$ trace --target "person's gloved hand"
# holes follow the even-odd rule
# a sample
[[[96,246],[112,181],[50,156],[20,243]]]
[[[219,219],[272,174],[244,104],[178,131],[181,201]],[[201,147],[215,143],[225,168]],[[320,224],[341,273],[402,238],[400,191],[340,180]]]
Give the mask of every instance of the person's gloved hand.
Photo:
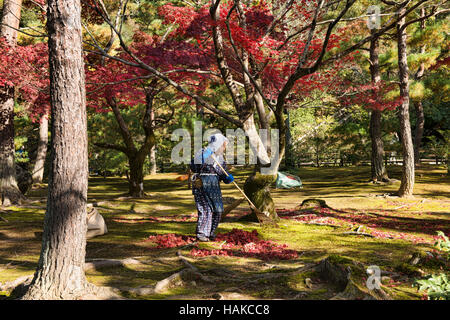
[[[234,181],[234,178],[232,174],[229,174],[224,180],[225,183],[228,184]]]
[[[213,153],[213,152],[210,148],[206,148],[203,152],[203,160],[205,160],[210,157]]]

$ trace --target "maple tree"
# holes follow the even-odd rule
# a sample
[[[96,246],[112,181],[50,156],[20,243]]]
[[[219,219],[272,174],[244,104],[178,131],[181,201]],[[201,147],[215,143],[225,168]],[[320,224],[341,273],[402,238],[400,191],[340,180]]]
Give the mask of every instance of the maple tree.
[[[48,58],[48,51],[47,44],[43,43],[32,44],[24,46],[17,46],[13,48],[7,45],[4,41],[0,40],[0,53],[3,58],[0,63],[0,83],[14,87],[16,95],[15,99],[22,104],[33,122],[39,121],[40,125],[38,151],[32,175],[32,179],[34,183],[38,183],[42,182],[44,170],[44,165],[47,151],[48,135],[48,122],[50,106],[49,101],[49,81]]]
[[[279,158],[273,160],[269,170],[272,175],[272,179],[254,173],[247,181],[245,190],[252,200],[263,199],[256,205],[276,218],[272,199],[267,187],[274,179],[285,152],[286,128],[284,114],[286,107],[307,95],[313,89],[319,89],[328,82],[337,80],[335,70],[352,60],[352,53],[370,40],[395,27],[397,20],[389,21],[375,32],[360,40],[352,41],[345,31],[353,22],[347,22],[341,28],[338,24],[354,5],[355,1],[330,2],[321,0],[308,2],[290,0],[276,2],[265,1],[249,4],[239,1],[214,1],[196,6],[178,6],[169,4],[158,7],[158,12],[168,30],[158,41],[142,44],[139,54],[146,50],[147,56],[138,55],[124,40],[121,34],[95,1],[91,2],[92,7],[110,26],[117,34],[121,47],[128,56],[126,59],[110,55],[93,42],[92,52],[146,71],[148,76],[153,75],[164,81],[209,111],[224,118],[234,125],[243,129],[249,138],[251,144],[258,153],[258,168],[268,167],[270,150],[266,149],[257,133],[257,124],[261,128],[269,128],[271,119],[280,133]],[[188,83],[181,82],[177,77],[189,75],[194,79],[209,79],[226,87],[234,108],[234,115],[222,107],[209,103],[207,97],[201,95]],[[427,0],[420,0],[410,5],[397,19],[404,17]],[[171,70],[167,68],[174,65],[171,59],[177,59],[177,67]],[[258,188],[249,187],[257,181]],[[159,61],[155,55],[157,51],[160,55]],[[332,62],[334,67],[327,68]]]
[[[123,144],[111,143],[103,141],[93,141],[96,146],[123,152],[128,158],[130,173],[129,178],[129,195],[136,197],[144,197],[144,189],[143,185],[144,177],[143,168],[145,159],[157,143],[155,135],[156,130],[167,125],[174,115],[175,109],[171,100],[172,94],[166,90],[167,86],[156,78],[145,75],[142,69],[126,65],[117,61],[106,61],[101,64],[93,65],[87,73],[88,107],[97,112],[108,112],[112,111],[117,122]],[[137,147],[139,136],[134,135],[122,114],[121,110],[140,106],[144,104],[145,108],[142,113],[141,125],[144,137],[139,147]],[[130,46],[136,55],[140,55],[155,64],[160,64],[161,53],[157,50],[153,53],[146,48],[142,48],[142,43],[147,43],[153,41],[152,37],[137,32],[134,36],[134,41]],[[178,58],[174,57],[172,65],[167,67],[174,67]],[[122,58],[127,54],[122,52],[116,56]],[[193,82],[196,80],[189,77],[185,81]],[[96,59],[91,54],[87,59]],[[184,79],[180,75],[178,79]]]

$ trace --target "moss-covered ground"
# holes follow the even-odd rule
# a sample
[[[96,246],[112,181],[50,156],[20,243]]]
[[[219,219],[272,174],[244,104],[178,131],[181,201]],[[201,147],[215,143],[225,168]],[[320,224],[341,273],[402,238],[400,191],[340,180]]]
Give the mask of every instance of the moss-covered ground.
[[[256,229],[261,239],[274,241],[298,252],[298,258],[289,260],[262,260],[254,257],[220,256],[194,257],[190,255],[191,248],[181,248],[182,254],[204,274],[215,279],[214,283],[192,281],[173,288],[162,294],[138,296],[123,292],[124,297],[144,299],[208,299],[218,292],[228,299],[329,299],[337,293],[337,288],[321,279],[310,266],[331,255],[354,261],[363,266],[378,265],[380,269],[397,275],[395,279],[383,278],[383,289],[395,299],[421,299],[422,293],[411,287],[413,280],[421,275],[448,271],[445,264],[427,260],[409,268],[408,262],[412,255],[432,251],[437,229],[450,234],[450,180],[444,167],[422,165],[416,172],[415,197],[407,200],[388,195],[398,190],[399,182],[388,184],[373,184],[368,182],[370,167],[318,168],[306,167],[292,171],[302,179],[303,189],[271,191],[281,219],[277,227],[261,226],[257,223],[235,220],[250,210],[245,202],[222,221],[218,230],[220,234],[236,228],[251,231]],[[155,243],[145,240],[151,235],[172,233],[193,236],[195,232],[196,211],[192,194],[185,181],[177,181],[178,173],[168,173],[145,177],[146,199],[126,198],[127,182],[124,177],[92,177],[89,181],[89,202],[94,204],[105,219],[109,233],[87,240],[87,259],[121,259],[132,257],[141,260],[141,264],[87,271],[88,280],[97,285],[124,288],[152,285],[185,267],[176,254],[177,248],[155,249]],[[46,185],[27,193],[30,202],[21,206],[0,209],[0,283],[11,281],[21,276],[34,273],[39,256],[46,201]],[[330,208],[299,208],[302,201],[310,198],[323,199]],[[231,185],[223,185],[223,197],[239,198],[239,192]],[[250,171],[237,168],[231,171],[241,186]],[[220,249],[222,242],[199,243],[199,248]],[[391,167],[387,169],[392,178],[400,179],[401,167]],[[344,234],[357,230],[372,236]]]

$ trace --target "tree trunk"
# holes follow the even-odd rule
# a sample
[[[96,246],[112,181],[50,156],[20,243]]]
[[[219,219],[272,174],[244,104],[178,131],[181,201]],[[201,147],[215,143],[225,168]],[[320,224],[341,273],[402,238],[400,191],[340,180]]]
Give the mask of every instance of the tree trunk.
[[[420,148],[424,130],[424,112],[423,108],[422,101],[415,102],[416,123],[414,139],[414,156],[415,164],[418,165],[420,164]]]
[[[409,114],[409,78],[407,60],[406,30],[402,27],[405,23],[405,18],[402,18],[397,24],[398,59],[399,69],[400,95],[402,99],[402,104],[400,105],[398,114],[400,125],[402,151],[403,153],[403,162],[401,184],[397,194],[401,197],[412,197],[415,178],[414,175],[415,171],[414,164],[414,153]],[[399,10],[399,15],[403,14],[405,10],[404,8]]]
[[[384,162],[384,148],[381,136],[381,111],[377,110],[372,110],[371,114],[370,125],[370,133],[372,149],[371,159],[372,173],[372,181],[387,181],[389,180]]]
[[[17,30],[19,26],[21,15],[22,0],[4,0],[3,3],[2,17],[1,21],[0,32],[1,36],[6,38],[7,42],[12,46],[15,46],[17,42]]]
[[[151,147],[150,152],[150,173],[151,175],[155,175],[157,173],[156,154],[156,146],[155,144]],[[155,114],[153,108],[154,107],[151,107],[149,113],[149,115],[151,123],[151,128],[154,128],[155,124]],[[153,134],[154,136],[153,130],[151,130],[151,134]]]
[[[280,220],[275,210],[275,205],[270,192],[270,185],[276,180],[276,176],[270,175],[264,175],[257,172],[247,178],[244,185],[244,192],[249,198],[252,202],[260,211],[269,213],[269,217],[274,221]],[[249,221],[259,221],[255,213],[252,209],[252,213],[249,215],[244,217],[244,220]]]
[[[372,181],[385,181],[389,180],[383,159],[384,153],[384,146],[382,141],[381,126],[381,122],[382,114],[380,110],[371,110],[370,127],[370,134],[372,151],[371,156],[371,169]],[[378,38],[374,38],[370,44],[370,69],[372,82],[377,84],[381,79],[379,64],[379,43]],[[377,30],[371,30],[372,34]]]
[[[0,87],[0,205],[7,206],[18,203],[24,198],[18,187],[15,166],[14,125],[14,87]],[[0,33],[0,37],[4,37],[10,46],[16,46],[17,31],[14,29],[18,29],[20,20],[22,0],[4,0],[1,20]]]
[[[257,208],[263,212],[269,212],[270,217],[274,220],[279,220],[275,209],[274,202],[271,196],[270,189],[270,185],[275,181],[282,156],[280,158],[272,159],[271,165],[269,169],[264,160],[263,164],[260,160],[265,158],[257,157],[257,164],[252,175],[248,177],[244,185],[244,191],[249,198]],[[249,139],[249,143],[258,148],[258,154],[263,155],[262,148],[266,149],[263,145],[263,143],[259,135],[257,135],[256,127],[254,121],[253,115],[245,120],[243,128]],[[246,217],[246,220],[255,221],[259,221],[256,215],[253,211],[250,216]],[[269,171],[262,174],[258,172],[263,167]],[[269,131],[267,135],[271,135]],[[272,139],[268,139],[270,142]]]
[[[39,129],[39,139],[36,159],[33,171],[32,178],[33,183],[42,183],[43,179],[45,162],[47,153],[48,137],[48,115],[44,115],[41,119]]]
[[[153,146],[150,152],[150,175],[155,175],[157,172],[156,153],[156,146]]]
[[[131,157],[129,156],[130,175],[129,180],[129,193],[131,197],[144,197],[144,187],[143,183],[144,181],[143,177],[144,177],[143,173],[144,157],[135,156]]]
[[[49,187],[41,253],[37,268],[32,282],[23,299],[77,299],[93,287],[86,280],[84,271],[86,238],[86,211],[88,176],[88,149],[84,66],[82,54],[82,38],[79,0],[49,0],[47,16],[50,76],[51,118],[51,167],[49,177]]]
[[[415,103],[416,123],[414,139],[414,157],[415,165],[420,165],[420,148],[424,130],[424,112],[422,102],[421,100]],[[422,61],[415,75],[415,80],[419,80],[423,77],[425,70],[425,65]],[[425,45],[421,45],[420,51],[421,55],[426,53],[425,49]],[[420,27],[422,30],[425,29],[425,20],[420,21]],[[425,15],[425,9],[421,7],[421,17],[423,18]]]

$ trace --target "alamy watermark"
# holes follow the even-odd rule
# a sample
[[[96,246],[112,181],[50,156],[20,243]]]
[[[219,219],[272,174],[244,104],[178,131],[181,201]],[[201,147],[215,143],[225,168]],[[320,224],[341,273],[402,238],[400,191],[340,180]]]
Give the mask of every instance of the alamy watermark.
[[[379,267],[375,265],[373,265],[368,267],[366,271],[369,276],[366,282],[366,285],[369,290],[380,289],[381,281],[381,271]]]
[[[224,156],[225,161],[229,164],[236,164],[240,165],[249,164],[257,164],[258,160],[263,166],[261,168],[261,174],[273,174],[275,167],[279,162],[280,151],[279,144],[279,129],[262,129],[250,128],[245,132],[242,128],[232,129],[226,129],[224,134],[218,129],[214,128],[203,131],[203,121],[194,121],[193,139],[190,130],[182,128],[174,130],[171,136],[171,141],[179,141],[173,148],[171,152],[171,161],[176,164],[190,164],[193,157],[202,147],[204,142],[209,141],[209,137],[214,134],[219,133],[223,134],[228,140],[228,144]],[[247,151],[247,141],[249,146]],[[193,153],[192,150],[192,141],[193,143]]]
[[[370,30],[377,29],[379,29],[381,25],[381,10],[379,6],[375,5],[372,5],[367,8],[367,13],[368,17],[367,21],[367,25]]]

